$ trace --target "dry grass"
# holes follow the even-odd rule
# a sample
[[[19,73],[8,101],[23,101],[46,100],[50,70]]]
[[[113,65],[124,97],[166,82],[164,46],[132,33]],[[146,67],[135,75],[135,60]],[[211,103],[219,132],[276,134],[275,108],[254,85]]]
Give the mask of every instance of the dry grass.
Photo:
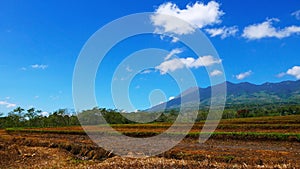
[[[296,133],[300,133],[299,116],[287,116],[285,117],[272,117],[223,120],[219,126],[216,134],[204,144],[199,144],[196,137],[189,137],[185,139],[179,144],[170,150],[155,157],[137,159],[128,157],[124,158],[115,155],[111,152],[106,151],[93,143],[88,136],[83,134],[82,128],[78,126],[62,128],[26,129],[26,132],[18,132],[18,131],[6,133],[4,130],[0,130],[0,168],[88,168],[102,168],[106,169],[123,168],[202,168],[300,168],[300,141],[295,138],[289,138]],[[168,128],[170,124],[162,123],[164,124],[112,125],[118,130],[129,133],[142,133],[161,132]],[[191,133],[202,128],[203,123],[197,123],[194,127]],[[264,134],[259,134],[263,131],[269,136],[259,140]],[[91,130],[99,129],[99,126],[89,126]],[[294,134],[286,135],[285,131],[292,131]],[[272,136],[284,139],[272,140]],[[104,131],[106,126],[100,126]],[[42,131],[37,133],[27,131]],[[63,133],[66,131],[71,131],[71,133]]]

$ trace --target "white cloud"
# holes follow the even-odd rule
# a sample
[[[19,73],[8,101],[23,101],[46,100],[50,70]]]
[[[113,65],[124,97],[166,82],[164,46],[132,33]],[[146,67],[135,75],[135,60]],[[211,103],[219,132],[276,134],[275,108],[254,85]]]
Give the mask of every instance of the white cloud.
[[[250,26],[245,27],[242,36],[245,38],[252,40],[264,38],[270,38],[272,37],[281,39],[287,37],[288,37],[294,34],[300,34],[300,27],[298,26],[294,26],[294,25],[286,27],[282,29],[276,28],[273,26],[273,22],[279,22],[280,20],[276,18],[272,18],[274,19],[269,19],[262,23],[250,25]]]
[[[210,72],[210,76],[218,76],[223,74],[223,72],[219,70],[212,70],[214,71]]]
[[[163,59],[166,60],[170,59],[173,55],[179,54],[183,52],[183,50],[179,48],[176,48],[174,49]]]
[[[177,37],[173,37],[171,41],[173,43],[175,43],[179,41],[179,38]]]
[[[48,66],[48,65],[39,64],[41,65],[37,64],[33,64],[35,65],[31,65],[31,68],[36,69],[43,69],[43,70],[49,67]]]
[[[204,67],[209,66],[211,66],[212,65],[221,63],[223,61],[220,59],[212,57],[214,56],[209,55],[200,57],[194,62],[187,66],[190,67],[194,67],[196,68],[206,66]]]
[[[238,80],[240,80],[244,79],[252,74],[252,72],[250,69],[249,71],[241,73],[235,76]]]
[[[282,72],[278,74],[277,73],[276,77],[281,78],[285,76],[287,74],[284,72]]]
[[[212,25],[217,24],[221,22],[220,17],[225,13],[220,10],[220,4],[214,1],[211,1],[205,5],[205,4],[201,2],[197,2],[194,4],[188,4],[185,9],[180,9],[176,4],[169,2],[165,3],[161,5],[156,9],[155,14],[151,16],[151,20],[154,26],[156,26],[156,33],[163,33],[178,34],[180,35],[185,34],[189,34],[194,32],[195,28],[202,28],[208,25]],[[176,17],[184,21],[183,22],[173,17]]]
[[[286,73],[286,74],[296,77],[298,79],[300,79],[300,66],[294,66],[293,68],[289,69]]]
[[[145,69],[147,70],[143,70],[143,71],[139,73],[142,74],[148,74],[152,72],[152,70],[150,69]]]
[[[227,27],[223,26],[225,27],[219,28],[215,28],[205,29],[205,31],[209,34],[210,34],[211,37],[221,36],[221,40],[222,39],[226,38],[230,36],[235,36],[238,31],[238,30],[237,26]]]
[[[161,75],[162,74],[166,74],[169,71],[173,72],[174,71],[178,69],[182,69],[185,65],[184,64],[181,60],[176,58],[176,59],[169,60],[162,63],[158,66],[154,67],[159,70],[160,70]],[[194,58],[189,58],[192,59]],[[187,59],[189,59],[188,57]]]
[[[168,101],[169,99],[169,101],[174,99],[176,97],[172,96],[170,97],[169,97]]]
[[[0,101],[0,105],[2,105],[6,107],[7,108],[17,107],[16,106],[16,104],[7,102],[8,101]]]
[[[290,15],[294,16],[297,20],[300,20],[300,10],[294,12]]]
[[[38,99],[40,97],[37,95],[33,97],[36,99]]]
[[[209,66],[216,64],[218,64],[222,62],[221,60],[208,55],[209,56],[204,56],[200,57],[197,59],[191,58],[193,57],[183,58],[177,58],[165,61],[158,66],[154,67],[159,70],[161,74],[165,74],[170,71],[171,72],[175,71],[176,70],[181,69],[185,67],[190,68],[196,68],[200,67]]]

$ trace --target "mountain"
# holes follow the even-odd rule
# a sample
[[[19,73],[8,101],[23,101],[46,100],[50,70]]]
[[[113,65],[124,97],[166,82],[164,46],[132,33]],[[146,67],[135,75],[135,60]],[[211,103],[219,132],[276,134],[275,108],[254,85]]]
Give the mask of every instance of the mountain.
[[[223,87],[227,87],[226,105],[241,104],[268,104],[272,103],[275,104],[277,103],[296,104],[300,103],[300,80],[296,81],[285,81],[277,83],[266,83],[259,85],[253,84],[246,82],[235,84],[236,83],[226,82],[213,86],[217,90]],[[188,89],[173,99],[169,101],[155,106],[147,110],[151,112],[154,111],[161,111],[165,109],[174,109],[179,108],[181,104],[181,100],[184,100],[182,104],[186,106],[195,104],[200,100],[200,106],[209,106],[211,98],[211,91],[212,87],[203,88],[193,87]]]

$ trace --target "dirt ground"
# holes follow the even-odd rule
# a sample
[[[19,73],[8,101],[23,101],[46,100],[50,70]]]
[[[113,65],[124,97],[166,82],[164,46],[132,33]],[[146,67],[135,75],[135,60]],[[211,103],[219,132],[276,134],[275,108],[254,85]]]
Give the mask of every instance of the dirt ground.
[[[140,159],[119,157],[98,147],[85,135],[40,134],[26,133],[17,133],[9,134],[2,130],[0,132],[0,168],[93,168],[105,168],[109,169],[116,168],[300,168],[300,142],[263,141],[253,141],[233,140],[211,139],[204,144],[199,144],[196,140],[190,139],[186,139],[172,149],[162,154],[155,157],[144,158]]]

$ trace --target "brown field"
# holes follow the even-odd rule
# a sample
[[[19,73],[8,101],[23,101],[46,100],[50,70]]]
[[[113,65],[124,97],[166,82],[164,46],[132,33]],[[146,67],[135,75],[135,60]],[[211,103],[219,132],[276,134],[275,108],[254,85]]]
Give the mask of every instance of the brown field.
[[[83,131],[80,126],[70,127],[31,129],[10,129],[0,131],[0,168],[109,168],[212,168],[300,168],[300,116],[285,116],[283,117],[268,117],[226,120],[222,120],[217,129],[216,133],[204,144],[199,144],[196,133],[202,128],[203,123],[198,123],[193,127],[190,137],[186,137],[180,144],[168,151],[157,156],[137,159],[129,157],[120,157],[95,145]],[[137,136],[136,133],[144,133],[144,137],[148,133],[164,132],[171,124],[143,124],[131,125],[112,125],[116,130],[127,133],[128,135]],[[99,129],[99,126],[89,126],[89,130]],[[101,129],[106,130],[106,126],[101,126]]]

